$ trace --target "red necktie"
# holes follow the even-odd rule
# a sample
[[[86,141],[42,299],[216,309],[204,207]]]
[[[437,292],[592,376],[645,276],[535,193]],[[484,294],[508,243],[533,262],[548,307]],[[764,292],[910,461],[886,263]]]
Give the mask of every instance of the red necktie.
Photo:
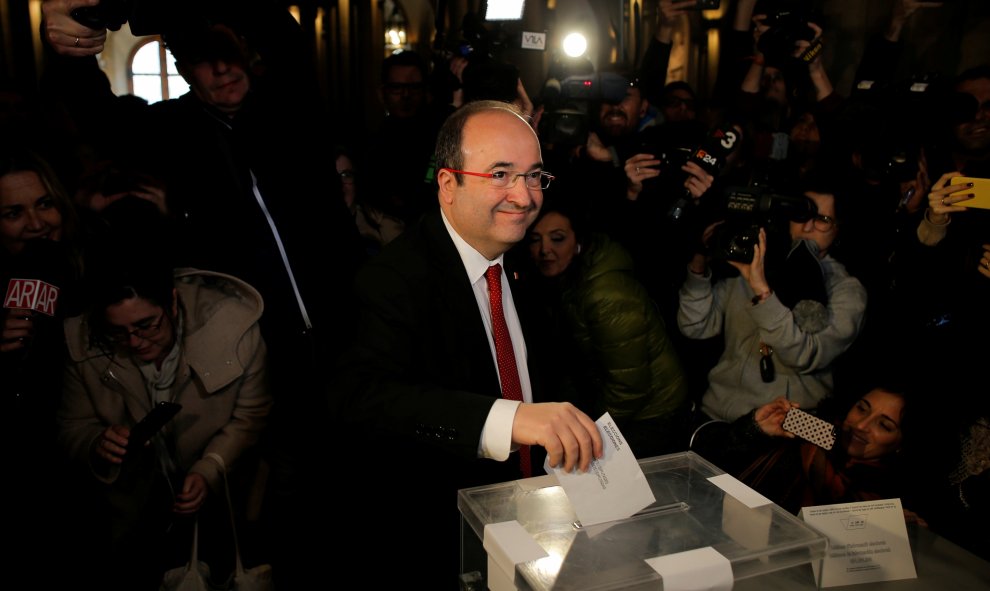
[[[503,397],[508,400],[523,401],[522,391],[510,336],[504,315],[502,299],[501,267],[498,263],[489,267],[486,273],[486,279],[488,284],[492,323],[498,369]],[[520,446],[519,451],[520,467],[525,478],[531,477],[532,472],[529,446]]]

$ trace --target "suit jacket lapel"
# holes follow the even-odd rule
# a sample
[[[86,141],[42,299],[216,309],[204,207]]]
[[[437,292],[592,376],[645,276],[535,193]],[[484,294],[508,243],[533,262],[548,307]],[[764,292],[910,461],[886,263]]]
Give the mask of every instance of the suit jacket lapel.
[[[430,257],[440,281],[439,292],[445,301],[443,308],[449,315],[448,322],[438,322],[438,326],[450,331],[445,337],[451,349],[460,350],[475,368],[485,368],[476,378],[477,392],[501,397],[496,364],[492,357],[487,335],[474,292],[459,254],[439,214],[427,215],[424,221],[424,234],[427,240]]]

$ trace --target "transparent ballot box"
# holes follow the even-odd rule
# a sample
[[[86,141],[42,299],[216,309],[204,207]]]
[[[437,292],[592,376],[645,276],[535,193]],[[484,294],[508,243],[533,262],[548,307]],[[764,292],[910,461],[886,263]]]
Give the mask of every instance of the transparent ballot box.
[[[712,554],[718,559],[721,577],[729,577],[729,584],[791,569],[807,580],[807,588],[821,587],[808,566],[815,561],[820,568],[827,546],[828,539],[774,503],[751,508],[709,480],[725,472],[691,451],[638,461],[657,501],[629,518],[582,528],[562,488],[549,476],[459,490],[457,503],[461,516],[461,589],[603,590],[608,589],[644,589],[669,591],[682,588],[671,573],[666,588],[660,573],[647,560],[663,557],[688,570],[687,576],[703,579],[713,575],[704,561],[693,567],[694,556]]]

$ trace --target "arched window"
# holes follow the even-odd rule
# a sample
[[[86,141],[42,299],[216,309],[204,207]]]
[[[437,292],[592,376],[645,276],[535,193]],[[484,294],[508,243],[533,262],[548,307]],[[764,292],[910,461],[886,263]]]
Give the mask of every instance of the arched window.
[[[152,103],[171,98],[176,98],[188,91],[189,86],[177,71],[174,59],[159,38],[153,38],[138,46],[134,52],[130,62],[129,76],[131,93]]]

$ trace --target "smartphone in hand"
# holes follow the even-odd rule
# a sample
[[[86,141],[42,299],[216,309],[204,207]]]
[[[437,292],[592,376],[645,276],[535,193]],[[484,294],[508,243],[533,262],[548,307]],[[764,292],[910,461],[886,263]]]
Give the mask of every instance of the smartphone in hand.
[[[782,424],[782,428],[826,450],[832,449],[836,440],[835,426],[829,422],[796,408],[790,408]]]
[[[127,447],[128,451],[139,449],[143,446],[170,420],[177,414],[182,407],[180,404],[171,402],[159,402],[141,421],[131,429]]]
[[[974,187],[969,191],[975,196],[971,199],[953,204],[956,205],[971,208],[990,209],[990,179],[977,178],[973,177],[952,177],[950,180],[950,185],[956,185],[972,183]],[[966,194],[964,190],[953,194]]]

